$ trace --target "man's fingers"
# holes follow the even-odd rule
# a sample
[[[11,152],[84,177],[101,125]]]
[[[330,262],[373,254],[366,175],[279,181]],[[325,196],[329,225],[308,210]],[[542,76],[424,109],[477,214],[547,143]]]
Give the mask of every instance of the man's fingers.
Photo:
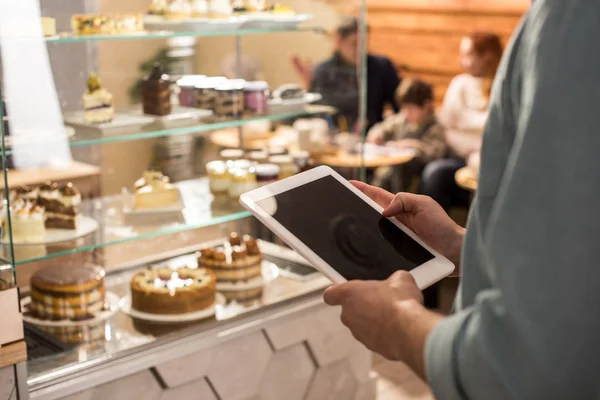
[[[407,193],[398,193],[384,210],[382,214],[386,217],[391,217],[400,215],[406,213],[414,213],[428,201],[428,197],[424,196]]]
[[[345,295],[344,284],[339,284],[330,287],[325,290],[323,297],[326,304],[332,306],[342,305],[341,304]]]
[[[349,182],[379,205],[384,208],[388,207],[394,198],[393,194],[381,188],[369,185],[363,182],[353,180]]]

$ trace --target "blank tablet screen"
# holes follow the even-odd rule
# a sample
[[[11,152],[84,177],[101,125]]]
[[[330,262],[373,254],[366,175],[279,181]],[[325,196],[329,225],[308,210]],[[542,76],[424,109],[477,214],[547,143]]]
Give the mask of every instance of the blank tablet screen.
[[[397,270],[410,270],[434,258],[432,254],[333,177],[327,176],[306,184],[257,202],[258,206],[269,214],[347,280],[359,279],[364,280],[385,280]]]

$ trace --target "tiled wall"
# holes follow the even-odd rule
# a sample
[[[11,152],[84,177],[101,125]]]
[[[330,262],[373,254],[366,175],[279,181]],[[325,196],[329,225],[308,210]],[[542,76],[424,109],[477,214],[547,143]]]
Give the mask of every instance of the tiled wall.
[[[91,389],[63,398],[69,400],[129,400],[133,399],[156,400],[178,399],[231,400],[366,400],[375,398],[376,389],[375,378],[370,374],[371,364],[371,353],[359,343],[355,341],[339,320],[339,310],[323,306],[302,315],[279,321],[261,330],[255,331],[215,347],[206,349]]]

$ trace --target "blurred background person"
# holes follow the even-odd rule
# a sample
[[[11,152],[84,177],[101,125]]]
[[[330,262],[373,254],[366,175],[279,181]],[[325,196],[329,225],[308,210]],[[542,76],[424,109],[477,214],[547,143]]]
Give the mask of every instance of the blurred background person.
[[[358,120],[359,104],[359,84],[360,80],[359,71],[360,54],[359,43],[359,19],[355,17],[346,17],[336,30],[334,37],[334,52],[331,58],[314,67],[309,59],[303,59],[298,55],[292,56],[292,63],[305,88],[311,92],[320,93],[323,97],[322,103],[336,107],[339,113],[338,118],[338,126],[342,132],[352,130]],[[395,102],[394,94],[400,83],[400,78],[392,61],[384,57],[367,54],[367,129],[383,120],[384,107],[389,104],[395,112],[399,112],[399,105]]]
[[[452,206],[468,206],[469,196],[468,192],[458,187],[454,177],[456,171],[465,166],[468,158],[474,154],[478,153],[481,145],[483,131],[488,115],[488,107],[492,83],[502,55],[503,49],[499,36],[493,33],[481,32],[476,32],[463,38],[460,44],[460,64],[465,72],[453,78],[447,90],[442,107],[438,115],[441,122],[446,129],[446,137],[449,148],[449,158],[435,161],[427,165],[423,172],[419,192],[433,198],[447,210]]]

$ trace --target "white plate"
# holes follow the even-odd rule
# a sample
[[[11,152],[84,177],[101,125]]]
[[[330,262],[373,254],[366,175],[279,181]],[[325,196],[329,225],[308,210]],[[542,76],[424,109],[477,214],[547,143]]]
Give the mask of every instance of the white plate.
[[[209,117],[213,115],[213,111],[210,110],[173,105],[170,115],[160,116],[145,114],[143,113],[141,104],[131,108],[130,114],[138,116],[147,116],[155,119],[156,122],[166,126],[186,121],[192,119],[200,119]]]
[[[183,24],[184,26],[184,30],[188,32],[219,31],[228,30],[234,30],[238,29],[247,22],[247,18],[243,17],[231,17],[227,19],[193,19],[185,20]]]
[[[196,312],[181,314],[156,314],[137,311],[131,307],[131,295],[129,294],[123,297],[119,302],[119,306],[122,312],[131,317],[151,322],[164,323],[178,323],[195,321],[208,318],[214,316],[216,312],[216,307],[224,305],[226,301],[225,297],[221,294],[217,293],[216,295],[215,304],[207,309]]]
[[[56,321],[40,319],[25,314],[21,315],[24,321],[38,326],[47,327],[71,327],[93,325],[106,320],[112,316],[115,315],[119,308],[119,297],[115,294],[111,292],[106,292],[105,296],[105,300],[107,307],[107,309],[94,314],[94,318],[81,321],[64,320]],[[26,310],[32,299],[28,296],[21,300],[21,307]]]
[[[279,268],[273,263],[269,261],[263,260],[262,263],[262,276],[245,282],[235,283],[225,282],[217,283],[216,286],[217,290],[221,291],[229,291],[246,290],[258,288],[266,286],[269,283],[275,280],[279,275]]]
[[[79,216],[76,230],[58,229],[46,229],[44,237],[41,241],[25,241],[13,240],[13,245],[40,245],[56,243],[69,241],[89,235],[98,229],[98,222],[91,217],[83,216]],[[8,239],[3,239],[3,243],[8,243]]]
[[[141,128],[143,126],[154,122],[156,118],[145,115],[135,115],[124,113],[115,113],[114,119],[110,122],[98,124],[91,124],[85,121],[84,116],[84,111],[75,111],[77,112],[66,113],[63,120],[69,125],[86,129],[100,130],[104,134],[108,134],[112,131],[127,129]]]
[[[250,14],[247,17],[248,21],[242,25],[242,29],[272,29],[276,28],[285,29],[294,29],[298,24],[312,19],[312,14],[287,14],[267,13],[263,13],[254,15]]]
[[[304,97],[300,98],[287,99],[283,100],[278,98],[270,99],[268,101],[268,106],[297,106],[304,105],[316,102],[322,100],[322,95],[318,93],[306,93]]]

